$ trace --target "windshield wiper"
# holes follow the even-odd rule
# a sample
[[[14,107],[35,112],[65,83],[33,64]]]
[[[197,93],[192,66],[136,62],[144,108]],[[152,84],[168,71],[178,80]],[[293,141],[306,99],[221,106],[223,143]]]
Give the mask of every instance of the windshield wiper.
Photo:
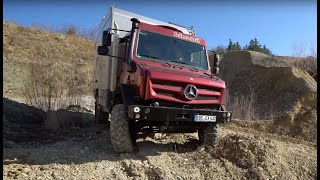
[[[169,62],[173,62],[187,65],[190,67],[191,67],[197,71],[199,70],[193,66],[190,65],[182,61],[178,61],[174,60]]]
[[[160,58],[153,56],[150,55],[138,54],[140,56],[147,57],[159,60],[171,66],[171,64],[164,60],[163,60]]]
[[[210,76],[210,78],[214,77],[206,72],[204,72],[204,74]]]

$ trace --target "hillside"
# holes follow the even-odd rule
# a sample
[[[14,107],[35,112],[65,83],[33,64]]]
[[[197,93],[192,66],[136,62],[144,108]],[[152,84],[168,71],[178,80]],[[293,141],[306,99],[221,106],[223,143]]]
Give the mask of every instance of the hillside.
[[[60,67],[62,73],[68,74],[71,67],[76,66],[84,81],[82,88],[84,94],[91,94],[90,84],[94,65],[94,47],[93,42],[78,36],[67,36],[62,34],[49,32],[33,28],[20,26],[9,22],[3,22],[3,61],[4,59],[3,67],[4,77],[3,81],[4,85],[4,95],[11,96],[9,95],[21,96],[23,89],[23,83],[26,80],[29,69],[29,65],[32,63],[41,63],[52,62]]]

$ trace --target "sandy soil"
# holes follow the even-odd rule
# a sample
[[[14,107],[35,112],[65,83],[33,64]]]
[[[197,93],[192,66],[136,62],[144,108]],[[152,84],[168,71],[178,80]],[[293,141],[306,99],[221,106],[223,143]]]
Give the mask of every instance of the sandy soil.
[[[199,146],[197,134],[180,134],[168,135],[164,137],[158,136],[154,139],[148,137],[138,140],[139,152],[128,154],[117,154],[112,151],[109,135],[108,125],[100,126],[92,124],[85,128],[74,127],[66,130],[61,130],[56,132],[45,130],[39,121],[36,121],[36,114],[30,113],[36,111],[31,107],[5,98],[4,103],[5,107],[3,119],[4,129],[3,179],[10,179],[317,179],[317,144],[300,139],[263,132],[264,123],[258,122],[261,126],[254,126],[254,122],[244,121],[221,125],[221,135],[218,145],[215,149],[205,149]],[[92,119],[94,114],[89,114],[87,118]]]

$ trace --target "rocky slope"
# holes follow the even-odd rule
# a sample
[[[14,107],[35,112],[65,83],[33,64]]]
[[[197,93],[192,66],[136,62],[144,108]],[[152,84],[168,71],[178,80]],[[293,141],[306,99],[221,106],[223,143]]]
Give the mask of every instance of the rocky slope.
[[[316,113],[317,105],[317,83],[308,73],[292,66],[288,62],[288,58],[276,57],[268,56],[257,52],[245,51],[235,51],[227,54],[221,61],[221,72],[219,76],[226,82],[230,99],[240,96],[250,96],[253,91],[256,100],[254,104],[260,119],[267,119],[272,115],[275,121],[268,131],[286,135],[301,137],[309,141],[317,141],[317,117]]]

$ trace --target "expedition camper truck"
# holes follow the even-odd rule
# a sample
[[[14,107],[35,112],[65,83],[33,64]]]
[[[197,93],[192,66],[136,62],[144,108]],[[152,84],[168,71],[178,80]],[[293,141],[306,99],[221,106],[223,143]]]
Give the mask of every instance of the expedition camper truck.
[[[230,121],[232,113],[224,108],[224,98],[226,90],[225,82],[214,75],[218,72],[219,56],[215,54],[213,59],[209,61],[205,40],[196,36],[192,29],[170,23],[166,23],[112,7],[111,6],[108,14],[103,17],[94,35],[95,45],[97,52],[93,83],[94,83],[95,113],[97,121],[110,121],[110,133],[111,143],[114,151],[120,153],[133,151],[137,148],[136,141],[138,134],[161,133],[191,133],[198,132],[200,142],[205,145],[211,146],[215,144],[218,136],[219,124]]]

